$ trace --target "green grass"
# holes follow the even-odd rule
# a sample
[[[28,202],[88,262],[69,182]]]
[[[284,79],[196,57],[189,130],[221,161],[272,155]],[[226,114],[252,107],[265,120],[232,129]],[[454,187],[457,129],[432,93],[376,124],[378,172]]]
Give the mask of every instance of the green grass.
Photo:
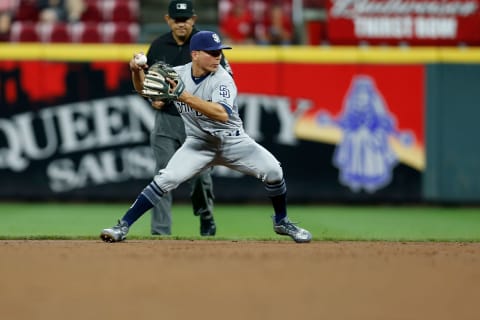
[[[315,240],[374,240],[397,241],[463,241],[467,242],[480,241],[480,208],[413,206],[310,206],[290,205],[289,210],[290,219],[311,231]],[[0,239],[98,239],[98,235],[102,228],[112,226],[123,214],[130,204],[119,204],[77,203],[73,204],[57,203],[0,203]],[[271,208],[267,205],[232,205],[216,204],[215,213],[218,230],[215,239],[230,240],[275,240],[286,239],[273,234],[271,220]],[[190,205],[184,204],[175,204],[173,211],[173,235],[166,239],[200,239],[198,218],[192,215]],[[146,214],[138,220],[129,233],[129,239],[150,239],[155,237],[150,236],[150,214]]]

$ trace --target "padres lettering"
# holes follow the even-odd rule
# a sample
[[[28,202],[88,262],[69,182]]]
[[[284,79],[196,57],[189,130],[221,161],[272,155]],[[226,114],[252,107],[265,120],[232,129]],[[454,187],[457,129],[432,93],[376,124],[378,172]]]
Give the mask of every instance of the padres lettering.
[[[188,105],[184,103],[179,101],[175,101],[175,104],[179,113],[193,113],[197,115],[195,116],[201,116],[202,114],[193,109]]]

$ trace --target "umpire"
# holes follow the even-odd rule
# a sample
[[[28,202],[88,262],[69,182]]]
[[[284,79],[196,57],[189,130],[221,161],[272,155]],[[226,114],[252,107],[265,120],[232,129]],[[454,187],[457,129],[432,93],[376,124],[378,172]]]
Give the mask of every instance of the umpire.
[[[191,36],[199,31],[194,25],[197,18],[191,0],[174,0],[169,3],[168,12],[164,17],[171,31],[157,37],[151,44],[147,53],[148,64],[152,65],[155,61],[163,61],[173,66],[181,65],[191,61],[189,46]],[[154,127],[150,139],[156,162],[156,171],[165,168],[170,158],[183,143],[186,137],[183,122],[173,103],[169,103],[160,110],[156,110]],[[191,179],[191,198],[194,216],[200,216],[200,236],[214,236],[216,232],[216,227],[213,215],[213,202],[214,198],[212,180],[209,170]],[[172,219],[171,215],[172,203],[172,196],[169,192],[162,199],[158,205],[153,208],[151,219],[151,235],[170,235]],[[231,70],[226,60],[222,58],[221,63],[231,74]]]

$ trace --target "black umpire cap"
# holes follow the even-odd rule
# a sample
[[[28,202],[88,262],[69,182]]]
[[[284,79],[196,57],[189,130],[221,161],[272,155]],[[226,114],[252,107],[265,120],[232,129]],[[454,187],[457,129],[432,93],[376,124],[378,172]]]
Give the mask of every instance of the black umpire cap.
[[[169,5],[168,12],[169,16],[174,19],[179,18],[191,18],[194,14],[195,16],[195,12],[193,8],[193,4],[191,0],[172,0]]]

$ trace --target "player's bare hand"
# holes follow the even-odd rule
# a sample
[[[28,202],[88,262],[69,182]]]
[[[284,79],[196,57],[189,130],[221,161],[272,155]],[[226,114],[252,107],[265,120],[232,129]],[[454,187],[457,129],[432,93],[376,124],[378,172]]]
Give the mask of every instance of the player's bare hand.
[[[159,110],[162,109],[165,104],[165,102],[160,100],[153,100],[151,103],[152,107]]]
[[[139,71],[148,69],[148,65],[146,62],[146,57],[143,52],[137,52],[139,53],[134,53],[132,58],[129,62],[129,66],[131,71],[135,72],[139,72]]]

